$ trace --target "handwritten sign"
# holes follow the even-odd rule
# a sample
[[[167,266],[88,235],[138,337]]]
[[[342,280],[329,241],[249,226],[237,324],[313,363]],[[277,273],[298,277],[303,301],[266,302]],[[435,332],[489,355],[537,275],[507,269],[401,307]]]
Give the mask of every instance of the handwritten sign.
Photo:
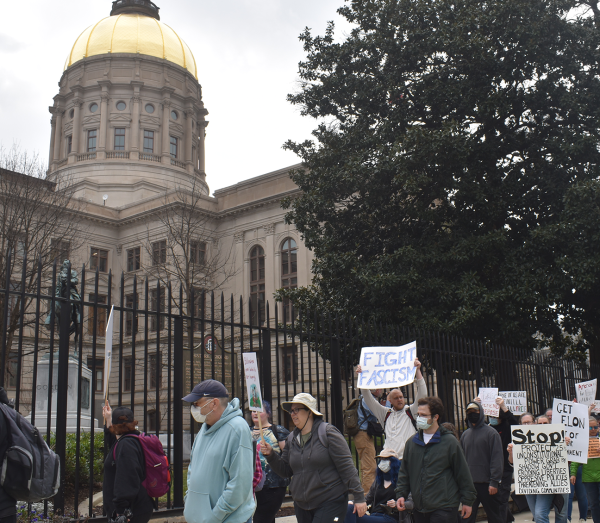
[[[600,439],[596,438],[589,438],[589,442],[588,459],[595,458],[600,458]]]
[[[260,387],[259,376],[256,353],[243,353],[243,357],[245,376],[248,395],[249,406],[249,410],[259,412],[263,412],[263,408],[262,397]]]
[[[499,391],[499,396],[503,398],[506,406],[508,407],[509,411],[514,414],[519,415],[527,412],[527,395],[526,391]]]
[[[588,448],[589,444],[588,413],[588,407],[582,404],[554,398],[552,418],[553,422],[563,424],[565,428],[565,435],[570,437],[571,441],[567,448],[568,460],[581,463],[587,463]]]
[[[563,426],[558,424],[547,425],[521,425],[512,427],[513,457],[515,480],[515,494],[570,494],[570,476],[565,439],[565,431]]]
[[[407,385],[414,381],[417,368],[413,365],[416,357],[416,341],[399,347],[362,347],[359,363],[363,367],[358,379],[358,387],[364,389],[392,388]]]
[[[597,382],[597,378],[589,381],[577,383],[576,386],[576,394],[578,403],[589,406],[595,402],[597,406],[593,410],[593,412],[600,412],[600,400],[596,402]]]
[[[479,388],[479,395],[485,415],[495,417],[499,417],[499,407],[496,403],[496,399],[498,396],[498,388]]]
[[[111,309],[109,317],[106,328],[105,337],[105,350],[104,373],[104,384],[105,401],[108,396],[108,387],[110,375],[112,359],[112,349],[113,337],[114,323],[113,319],[114,305],[110,307]]]

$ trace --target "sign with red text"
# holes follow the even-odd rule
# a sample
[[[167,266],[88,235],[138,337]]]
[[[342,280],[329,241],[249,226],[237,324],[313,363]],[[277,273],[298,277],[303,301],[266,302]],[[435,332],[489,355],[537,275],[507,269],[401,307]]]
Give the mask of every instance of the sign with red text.
[[[588,459],[595,458],[600,458],[600,439],[598,438],[590,438],[589,441]]]
[[[259,412],[263,412],[263,407],[261,391],[260,387],[259,376],[256,353],[243,353],[243,357],[245,377],[248,395],[249,410]]]
[[[593,412],[600,412],[600,401],[596,401],[597,383],[597,378],[589,381],[577,383],[576,386],[576,394],[578,403],[580,403],[588,406],[594,403],[597,405],[593,410]]]
[[[516,415],[520,415],[527,412],[527,395],[526,391],[500,391],[499,396],[503,398],[506,405],[510,412]]]
[[[485,415],[495,417],[499,417],[499,407],[495,400],[498,396],[498,388],[479,388],[479,396]]]
[[[416,340],[408,344],[398,347],[362,347],[359,363],[362,370],[358,377],[358,387],[364,389],[397,388],[414,382],[417,367],[413,364],[416,357]]]
[[[570,461],[586,464],[587,460],[589,443],[589,430],[588,425],[589,421],[588,410],[588,406],[578,403],[554,398],[553,405],[552,422],[564,425],[565,429],[565,436],[569,437],[571,441],[567,448],[567,454]]]

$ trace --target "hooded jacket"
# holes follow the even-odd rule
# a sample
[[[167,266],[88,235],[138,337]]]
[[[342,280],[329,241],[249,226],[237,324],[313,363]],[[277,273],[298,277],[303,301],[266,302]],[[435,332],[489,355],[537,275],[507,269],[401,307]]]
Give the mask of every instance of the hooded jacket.
[[[311,437],[302,448],[299,442],[300,430],[296,428],[290,443],[285,446],[281,455],[273,452],[267,457],[267,461],[275,473],[284,478],[291,477],[290,491],[295,503],[304,510],[312,510],[347,493],[352,491],[356,503],[365,503],[365,496],[359,480],[358,473],[354,465],[348,444],[342,434],[333,425],[327,425],[326,432],[328,447],[324,446],[318,435],[318,427],[323,422],[320,417],[315,419],[311,431]]]
[[[1,486],[0,489],[0,519],[12,516],[16,514],[16,500],[9,495]],[[3,461],[5,452],[10,446],[8,434],[8,426],[3,414],[0,411],[0,464]],[[0,401],[8,405],[8,398],[4,389],[0,387]]]
[[[461,437],[461,443],[472,477],[474,483],[485,483],[492,487],[497,488],[502,479],[504,458],[501,438],[497,431],[485,422],[485,416],[481,404],[477,403],[480,408],[480,414],[479,419],[475,425],[468,421],[469,429],[464,432]]]
[[[210,427],[204,423],[192,446],[188,471],[188,488],[185,498],[184,517],[187,523],[245,523],[253,515],[255,508],[253,493],[253,477],[255,466],[251,433],[239,407],[239,399],[233,398],[219,420]]]

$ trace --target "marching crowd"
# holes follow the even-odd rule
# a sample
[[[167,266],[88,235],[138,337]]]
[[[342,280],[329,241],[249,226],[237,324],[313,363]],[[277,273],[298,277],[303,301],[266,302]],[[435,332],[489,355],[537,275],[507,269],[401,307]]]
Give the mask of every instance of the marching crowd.
[[[358,456],[360,475],[356,467],[346,438],[318,412],[316,398],[302,392],[280,406],[291,415],[294,431],[272,423],[271,405],[264,400],[262,412],[252,412],[252,427],[247,424],[238,398],[231,398],[223,383],[206,379],[182,399],[189,403],[191,416],[202,425],[193,443],[188,470],[184,516],[187,523],[273,523],[289,487],[298,523],[401,523],[411,518],[416,523],[475,523],[479,506],[483,505],[489,523],[509,523],[514,520],[508,505],[513,477],[511,426],[552,423],[552,409],[539,416],[524,412],[518,419],[498,396],[499,417],[486,416],[479,397],[468,403],[465,413],[468,428],[459,436],[457,429],[449,423],[441,423],[444,407],[440,398],[429,396],[417,358],[415,380],[415,401],[408,406],[401,390],[395,388],[380,400],[381,391],[362,390],[357,410],[358,417],[353,441]],[[125,407],[110,408],[107,403],[103,410],[108,450],[104,467],[104,506],[107,514],[117,523],[147,523],[152,516],[153,500],[149,495],[143,448],[136,441],[140,434],[132,411]],[[579,503],[579,522],[586,521],[589,506],[594,523],[600,523],[600,459],[590,459],[587,465],[571,464],[571,495],[537,494],[526,497],[536,523],[549,523],[550,510],[555,509],[557,523],[571,521],[572,502],[575,492]],[[0,523],[15,523],[14,502],[0,486]],[[590,413],[589,430],[591,439],[598,437],[598,422]],[[385,433],[383,449],[377,456],[373,437]],[[6,427],[0,414],[0,455],[6,440]]]

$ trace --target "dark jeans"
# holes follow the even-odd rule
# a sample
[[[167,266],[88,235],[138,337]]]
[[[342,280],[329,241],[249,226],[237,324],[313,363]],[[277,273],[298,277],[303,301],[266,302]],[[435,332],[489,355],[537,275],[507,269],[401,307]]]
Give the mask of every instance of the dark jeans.
[[[364,515],[363,517],[359,518],[357,513],[354,513],[354,505],[349,503],[347,509],[346,515],[344,523],[398,523],[398,519],[383,513],[376,513],[369,515]]]
[[[584,487],[585,485],[587,495],[588,505],[591,511],[592,517],[594,523],[600,523],[600,482],[589,482],[591,483],[584,482]]]
[[[582,481],[582,468],[580,465],[577,472],[575,485],[571,484],[568,505],[568,520],[571,521],[572,511],[572,505],[575,493],[577,495],[579,514],[579,519],[587,520],[587,515],[588,507],[586,490]]]
[[[499,489],[497,495],[489,495],[489,484],[485,483],[476,483],[474,484],[477,494],[475,502],[473,503],[471,516],[467,519],[463,520],[466,523],[475,523],[480,502],[482,504],[486,513],[488,523],[506,523],[506,514],[503,508],[501,498],[498,498]]]
[[[413,516],[415,523],[456,523],[458,507],[453,508],[447,508],[435,510],[431,512],[420,512],[416,510],[413,511]]]
[[[311,510],[306,510],[299,507],[295,501],[294,506],[296,515],[297,523],[332,523],[336,522],[341,523],[343,522],[346,514],[348,502],[348,496],[347,493],[339,497],[323,504],[318,508]]]
[[[501,504],[501,510],[505,513],[504,520],[508,523],[514,522],[514,517],[511,512],[509,506],[509,500],[511,491],[512,483],[512,469],[508,468],[504,470],[504,471],[501,483],[498,488],[498,492],[496,495]]]
[[[275,523],[275,516],[279,510],[283,502],[286,491],[286,487],[279,487],[277,488],[267,488],[256,492],[256,510],[252,519],[254,523]]]

